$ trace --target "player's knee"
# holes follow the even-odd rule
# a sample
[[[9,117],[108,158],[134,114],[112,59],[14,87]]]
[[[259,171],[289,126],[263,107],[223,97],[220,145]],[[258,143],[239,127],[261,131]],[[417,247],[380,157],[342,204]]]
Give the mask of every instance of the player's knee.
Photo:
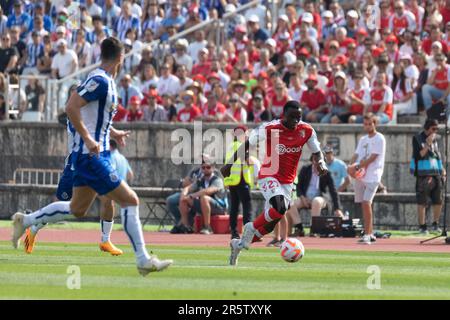
[[[286,213],[287,209],[284,197],[280,195],[278,195],[270,199],[270,203],[274,209],[278,212],[283,215]]]

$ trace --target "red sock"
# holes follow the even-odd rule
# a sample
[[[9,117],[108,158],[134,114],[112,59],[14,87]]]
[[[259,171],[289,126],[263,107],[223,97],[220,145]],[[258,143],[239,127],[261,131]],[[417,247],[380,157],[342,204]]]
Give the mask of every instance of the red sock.
[[[283,215],[273,208],[271,208],[268,210],[268,214],[271,219],[271,221],[267,221],[265,215],[265,211],[258,216],[253,223],[254,228],[258,230],[262,227],[268,223],[269,223],[272,221],[281,219],[283,216]]]

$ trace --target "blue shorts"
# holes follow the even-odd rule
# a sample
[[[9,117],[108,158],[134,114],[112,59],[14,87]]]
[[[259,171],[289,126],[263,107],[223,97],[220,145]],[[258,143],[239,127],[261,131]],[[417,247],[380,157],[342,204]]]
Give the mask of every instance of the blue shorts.
[[[57,199],[61,201],[68,201],[72,198],[73,180],[73,176],[72,163],[69,156],[67,163],[62,174],[58,183],[56,194]]]
[[[104,195],[114,190],[121,184],[121,180],[115,168],[112,166],[110,152],[108,151],[103,151],[98,157],[85,154],[79,154],[74,162],[73,181],[73,187],[82,187],[87,186],[93,189],[100,195]]]

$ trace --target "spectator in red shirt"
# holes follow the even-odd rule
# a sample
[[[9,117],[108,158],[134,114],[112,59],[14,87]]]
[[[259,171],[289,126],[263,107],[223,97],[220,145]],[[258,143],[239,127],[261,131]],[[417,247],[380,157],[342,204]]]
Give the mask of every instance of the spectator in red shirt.
[[[126,121],[127,113],[127,111],[120,103],[117,108],[117,111],[114,117],[113,118],[113,122],[121,122]]]
[[[356,71],[353,76],[354,88],[348,90],[347,94],[350,106],[349,111],[346,113],[338,115],[334,118],[334,123],[363,123],[363,115],[367,109],[370,98],[370,93],[368,88],[363,88],[363,82],[364,76],[362,72]]]
[[[130,99],[128,112],[126,117],[126,121],[129,122],[141,121],[143,118],[144,114],[141,108],[141,99],[137,96],[132,96]]]
[[[305,81],[305,83],[307,90],[303,92],[300,102],[304,110],[305,120],[309,122],[319,122],[325,115],[327,110],[326,99],[324,92],[320,89],[316,87],[318,83],[317,79],[314,75],[310,75]]]
[[[345,73],[339,70],[334,76],[333,87],[328,91],[327,96],[327,101],[329,105],[330,112],[321,119],[321,123],[339,123],[338,118],[339,115],[348,113],[347,102],[348,102],[346,97],[347,91],[347,81]]]
[[[446,25],[447,25],[448,22],[450,22],[450,0],[446,0],[445,2],[445,6],[442,7],[440,11],[441,14],[443,18],[443,24]]]
[[[272,97],[269,102],[269,109],[272,113],[273,118],[276,119],[281,119],[283,115],[283,109],[285,104],[290,100],[287,91],[287,89],[284,82],[279,80],[274,84],[275,93]]]
[[[223,119],[228,122],[233,122],[246,123],[247,121],[247,112],[240,102],[239,101],[239,96],[235,93],[233,93],[230,98],[229,101],[229,107],[230,107],[225,114],[225,115]]]
[[[204,48],[199,51],[198,56],[199,62],[192,67],[192,70],[191,75],[194,76],[198,74],[206,75],[210,74],[211,70],[211,64],[208,60],[209,50],[206,48]]]
[[[218,101],[218,97],[216,95],[213,91],[210,91],[207,95],[207,99],[208,99],[207,103],[203,106],[202,114],[198,115],[196,119],[197,120],[202,120],[208,122],[218,122],[223,121],[226,112],[226,108],[223,104]]]
[[[184,106],[178,113],[177,118],[178,122],[193,122],[197,117],[197,116],[201,115],[201,111],[198,107],[193,104],[194,102],[194,93],[190,90],[186,90],[181,96]]]
[[[446,40],[445,42],[442,38],[442,33],[440,27],[436,25],[437,26],[432,26],[430,32],[430,36],[426,39],[422,41],[422,48],[424,52],[428,55],[432,55],[432,44],[436,41],[440,42],[442,45],[442,49],[445,55],[448,51]]]

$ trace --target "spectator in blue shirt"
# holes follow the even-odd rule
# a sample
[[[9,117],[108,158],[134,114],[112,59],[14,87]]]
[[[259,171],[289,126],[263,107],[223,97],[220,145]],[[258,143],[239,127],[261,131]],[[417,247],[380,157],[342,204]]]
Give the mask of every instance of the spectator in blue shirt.
[[[260,20],[258,16],[256,15],[252,15],[248,17],[247,25],[248,25],[249,34],[255,42],[255,43],[257,47],[261,47],[269,37],[269,35],[267,31],[262,29],[259,24]]]
[[[43,6],[41,3],[37,3],[34,8],[34,13],[33,17],[40,16],[42,16],[44,29],[49,32],[52,32],[53,23],[51,18],[47,15],[45,14]],[[34,23],[34,19],[32,19],[31,18],[29,32],[33,31],[35,28]]]
[[[350,184],[350,180],[347,171],[347,165],[341,160],[335,157],[333,148],[327,144],[324,149],[326,163],[331,174],[336,188],[338,192],[345,192],[347,188]]]
[[[10,30],[13,26],[19,26],[21,31],[20,37],[23,39],[27,36],[30,27],[31,19],[30,15],[25,12],[23,12],[22,5],[20,1],[15,1],[14,4],[14,12],[8,17],[7,26]]]
[[[97,15],[92,17],[93,30],[92,31],[87,33],[87,41],[92,44],[96,42],[98,37],[100,35],[108,37],[112,36],[111,30],[106,26],[104,26],[103,22],[101,17]]]
[[[182,28],[186,21],[186,20],[181,14],[181,6],[177,5],[176,5],[171,8],[170,16],[166,17],[161,23],[161,27],[158,33],[160,37],[164,37],[165,36],[167,32],[167,28],[171,27],[175,27],[177,31]]]
[[[121,81],[121,85],[119,89],[119,98],[120,96],[122,106],[127,109],[130,100],[132,96],[137,96],[141,99],[143,99],[143,95],[139,89],[131,84],[132,80],[130,74],[126,74],[122,77]]]
[[[32,42],[27,45],[25,65],[24,67],[23,74],[28,74],[38,72],[37,67],[37,63],[39,59],[44,55],[44,46],[41,35],[36,31],[32,31]]]
[[[126,37],[126,31],[131,28],[137,30],[138,39],[141,34],[141,23],[138,17],[132,14],[132,9],[130,1],[123,1],[122,6],[122,10],[121,14],[117,20],[115,26],[115,30],[119,39],[122,41],[124,41]]]

